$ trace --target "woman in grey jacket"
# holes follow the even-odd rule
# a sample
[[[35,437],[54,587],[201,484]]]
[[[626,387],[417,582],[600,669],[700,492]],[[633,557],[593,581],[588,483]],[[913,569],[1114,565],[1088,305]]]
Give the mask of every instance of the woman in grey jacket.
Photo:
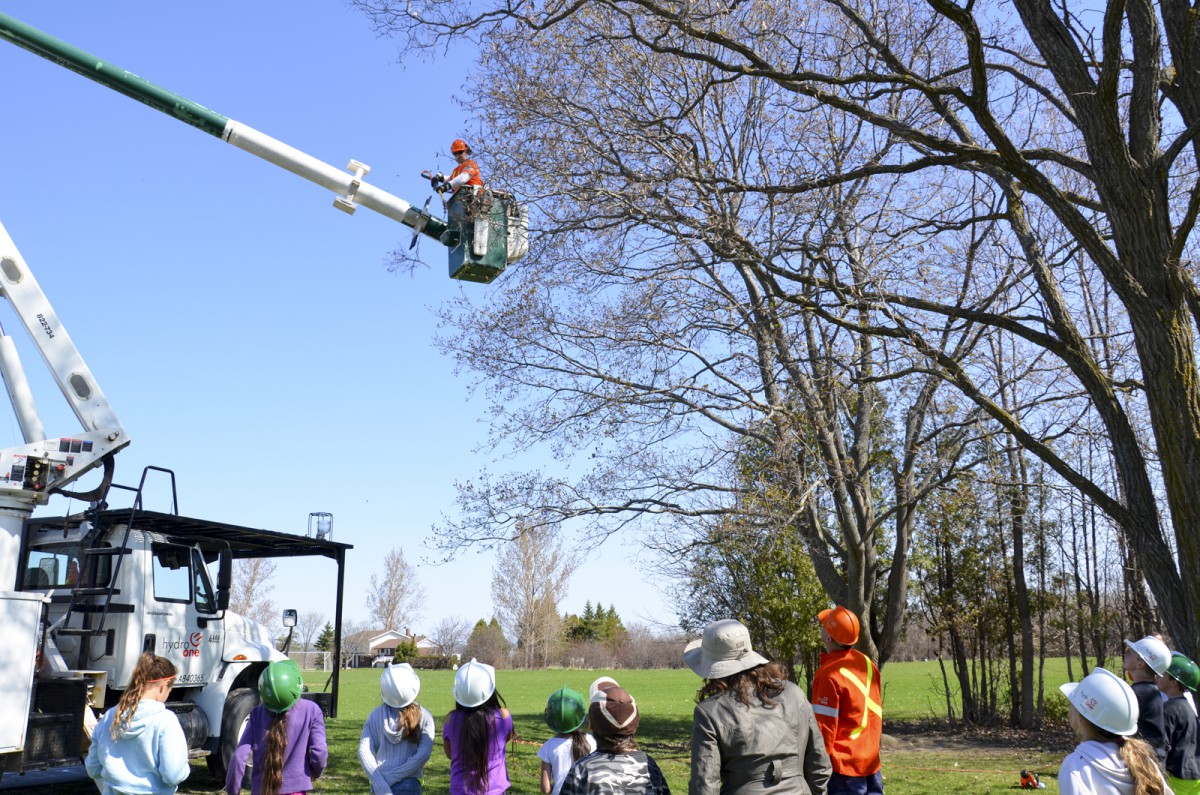
[[[691,773],[688,795],[744,795],[752,792],[785,795],[825,795],[831,767],[811,706],[800,689],[786,678],[785,668],[752,651],[748,629],[737,620],[727,619],[708,624],[701,640],[690,643],[684,651],[684,661],[705,681],[697,695],[691,746]]]

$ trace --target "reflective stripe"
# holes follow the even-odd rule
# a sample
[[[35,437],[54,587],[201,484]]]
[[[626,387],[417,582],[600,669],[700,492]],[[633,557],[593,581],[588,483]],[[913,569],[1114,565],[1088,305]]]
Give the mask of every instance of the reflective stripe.
[[[823,705],[813,704],[812,707],[814,713],[822,716],[837,718],[839,715],[838,710]]]
[[[870,687],[873,676],[872,667],[868,660],[867,669],[867,682],[863,683],[853,672],[846,668],[839,668],[839,672],[849,680],[863,694],[865,707],[861,724],[850,732],[850,739],[855,739],[866,729],[870,713],[873,712],[882,718],[882,707],[870,697]]]

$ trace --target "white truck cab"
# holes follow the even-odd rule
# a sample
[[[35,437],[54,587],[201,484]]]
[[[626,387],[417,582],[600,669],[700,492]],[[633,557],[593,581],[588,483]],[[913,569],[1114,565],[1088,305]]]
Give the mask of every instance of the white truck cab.
[[[205,756],[213,772],[221,778],[249,711],[257,702],[256,680],[268,661],[284,659],[269,629],[227,609],[233,557],[319,555],[337,560],[340,574],[347,545],[321,539],[226,525],[158,512],[100,509],[73,516],[28,520],[22,535],[19,590],[22,597],[41,596],[39,663],[30,690],[55,693],[57,723],[33,720],[23,754],[0,759],[0,769],[23,770],[55,765],[83,723],[83,709],[113,706],[129,683],[140,654],[147,651],[170,660],[179,672],[167,706],[179,717],[193,756]],[[336,714],[336,671],[331,692],[305,693],[329,714]]]

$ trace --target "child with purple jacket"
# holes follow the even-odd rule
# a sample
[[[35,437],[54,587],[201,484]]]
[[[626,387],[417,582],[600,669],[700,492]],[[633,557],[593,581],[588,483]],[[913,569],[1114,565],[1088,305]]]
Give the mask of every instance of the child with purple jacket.
[[[261,704],[252,710],[245,730],[230,760],[225,787],[227,795],[236,795],[241,789],[247,762],[252,752],[254,761],[251,779],[251,795],[291,795],[308,792],[326,767],[328,756],[324,718],[316,702],[300,698],[303,685],[298,666],[293,660],[271,662],[259,678],[259,689]]]

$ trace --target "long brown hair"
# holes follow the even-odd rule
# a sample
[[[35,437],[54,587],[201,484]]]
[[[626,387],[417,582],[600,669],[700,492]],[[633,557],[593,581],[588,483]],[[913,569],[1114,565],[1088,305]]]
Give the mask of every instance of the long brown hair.
[[[581,726],[566,736],[570,738],[571,742],[572,761],[577,761],[590,753],[591,747],[587,740],[587,734]]]
[[[262,795],[278,795],[281,786],[284,758],[287,742],[287,731],[286,726],[287,712],[277,713],[271,712],[271,722],[266,735],[265,749],[262,762]]]
[[[418,702],[414,701],[399,710],[398,719],[400,737],[404,740],[418,744],[421,738],[419,729],[422,715],[422,708]]]
[[[469,708],[456,703],[455,712],[461,713],[456,751],[462,759],[462,767],[464,775],[464,785],[468,792],[486,792],[488,788],[488,757],[493,733],[499,730],[499,711],[506,706],[504,700],[496,690],[489,699],[477,707]]]
[[[140,657],[132,675],[129,687],[123,693],[116,708],[116,713],[110,727],[110,736],[114,739],[118,739],[119,735],[127,726],[135,714],[146,685],[152,681],[166,679],[176,676],[177,672],[175,665],[165,658],[157,656],[150,652],[145,652]]]
[[[775,707],[775,699],[783,690],[788,675],[784,666],[775,662],[768,662],[740,672],[721,678],[706,680],[695,696],[697,703],[730,690],[736,700],[747,707],[751,706],[751,693],[768,709]]]

